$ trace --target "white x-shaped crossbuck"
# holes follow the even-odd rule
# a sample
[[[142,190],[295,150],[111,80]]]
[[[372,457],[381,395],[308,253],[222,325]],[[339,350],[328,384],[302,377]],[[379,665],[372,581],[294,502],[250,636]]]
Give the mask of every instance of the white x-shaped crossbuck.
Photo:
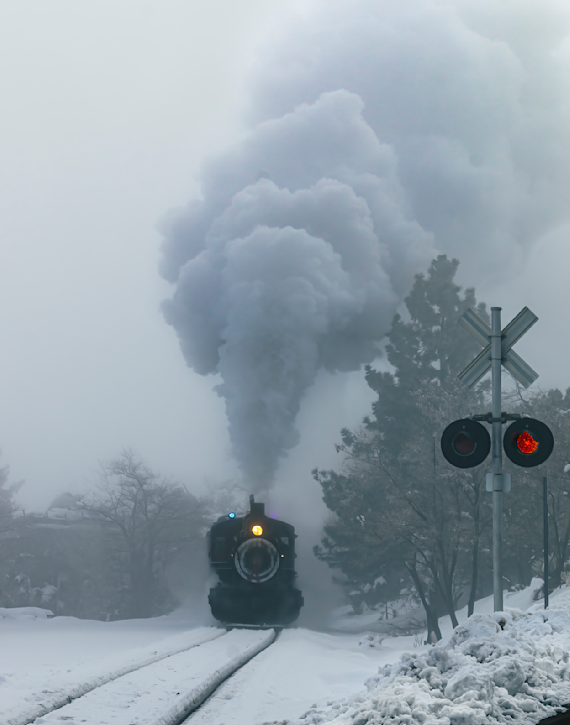
[[[539,376],[522,358],[511,349],[514,345],[539,318],[526,307],[501,331],[501,361],[506,370],[527,389]],[[473,335],[484,348],[480,354],[458,375],[459,379],[471,388],[491,369],[491,327],[470,307],[459,320],[460,324]]]

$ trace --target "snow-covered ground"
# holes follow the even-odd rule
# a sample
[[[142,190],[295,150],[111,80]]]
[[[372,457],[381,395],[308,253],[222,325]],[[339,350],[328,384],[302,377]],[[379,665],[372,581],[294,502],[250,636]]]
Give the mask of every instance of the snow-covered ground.
[[[463,612],[459,614],[460,625],[452,631],[448,617],[443,620],[443,640],[435,646],[424,646],[405,654],[397,661],[381,668],[378,674],[366,683],[367,691],[319,709],[311,709],[299,718],[289,721],[289,725],[385,725],[481,725],[489,723],[534,724],[558,712],[561,705],[570,703],[570,588],[565,588],[552,594],[548,611],[543,610],[543,602],[533,602],[531,593],[543,583],[535,579],[529,588],[517,593],[505,593],[505,612],[492,612],[492,597],[477,603],[476,613],[468,620]]]
[[[105,623],[64,617],[46,618],[44,610],[0,610],[0,724],[19,722],[41,702],[51,702],[69,692],[75,696],[84,685],[96,684],[140,661],[147,662],[197,641],[202,641],[226,633],[222,628],[199,627],[182,612],[155,619]],[[195,717],[201,723],[248,725],[298,716],[314,704],[323,705],[361,690],[365,680],[374,675],[379,667],[399,657],[400,649],[374,647],[366,634],[330,634],[302,629],[291,629],[283,632],[275,645],[260,655],[223,686],[220,697],[209,702]],[[101,702],[97,701],[90,725],[109,722]],[[228,656],[236,656],[239,650],[231,640],[226,645]],[[54,717],[71,717],[58,710]],[[125,725],[135,722],[129,713]],[[109,685],[106,689],[111,699],[113,688]],[[203,661],[204,675],[209,666]],[[50,722],[46,717],[36,722]],[[217,719],[223,711],[223,720]]]
[[[387,637],[374,632],[374,614],[337,620],[339,631],[316,632],[301,628],[285,630],[277,641],[227,681],[192,717],[192,723],[203,725],[260,725],[267,723],[358,725],[389,722],[409,725],[507,723],[534,723],[556,712],[554,706],[570,702],[570,588],[553,594],[548,612],[530,598],[536,583],[526,591],[506,595],[504,616],[492,614],[492,598],[476,603],[476,615],[467,621],[465,611],[458,614],[460,625],[454,633],[447,617],[440,621],[445,638],[435,646],[421,645],[422,636]],[[206,643],[200,651],[217,651],[230,658],[238,654],[239,642],[219,636],[224,631],[201,625],[186,611],[155,619],[105,623],[64,617],[46,618],[44,610],[0,610],[0,724],[13,722],[37,703],[128,669],[141,659],[150,662],[170,653],[169,669],[192,658],[173,654],[192,644],[216,639],[212,645]],[[121,720],[111,720],[101,700],[91,708],[87,722],[84,708],[75,721],[95,725]],[[161,703],[143,684],[146,713]],[[74,714],[64,715],[60,709],[51,719],[73,721]],[[134,724],[133,714],[126,710],[124,725]],[[210,667],[205,656],[198,670]],[[36,723],[48,722],[48,718],[39,718]],[[155,668],[165,668],[165,660]]]

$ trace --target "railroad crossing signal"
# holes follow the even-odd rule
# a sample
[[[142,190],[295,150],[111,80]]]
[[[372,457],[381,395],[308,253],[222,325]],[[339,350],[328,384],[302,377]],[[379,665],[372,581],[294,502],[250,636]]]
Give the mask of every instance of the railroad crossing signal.
[[[539,318],[526,307],[501,331],[501,363],[526,389],[540,376],[511,348]],[[491,369],[491,327],[470,307],[465,314],[459,319],[459,323],[467,330],[484,346],[483,351],[458,375],[459,379],[471,388]]]
[[[502,423],[515,420],[507,429],[503,438],[503,448],[508,458],[515,464],[525,468],[535,467],[545,462],[552,453],[554,442],[553,434],[547,425],[535,419],[502,413]],[[488,456],[491,446],[490,434],[478,421],[492,422],[491,413],[466,419],[457,420],[448,425],[441,436],[441,447],[443,455],[449,463],[458,468],[470,468],[481,464]]]
[[[541,464],[551,455],[554,443],[552,433],[543,422],[501,412],[501,367],[505,367],[521,385],[527,388],[538,378],[538,374],[518,355],[512,350],[513,346],[537,320],[537,316],[526,307],[501,331],[501,307],[492,307],[491,311],[492,323],[491,327],[470,307],[458,322],[478,340],[484,349],[457,377],[471,388],[490,370],[492,374],[492,412],[453,422],[444,431],[441,442],[443,454],[452,465],[463,469],[481,464],[492,449],[492,473],[487,473],[487,489],[493,493],[493,582],[495,611],[503,611],[502,550],[502,529],[503,493],[511,490],[510,474],[502,472],[501,432],[503,423],[514,420],[505,433],[503,440],[503,447],[508,458],[517,465],[528,468]],[[479,424],[480,419],[492,424],[492,436]]]
[[[503,447],[508,458],[517,465],[527,468],[539,465],[547,460],[553,450],[554,440],[550,430],[542,421],[501,413],[499,418],[490,414],[473,416],[472,418],[455,421],[446,428],[441,439],[442,454],[451,464],[459,468],[469,468],[481,464],[489,453],[491,446],[489,433],[478,421],[483,420],[487,422],[500,425],[510,420],[514,420],[507,430],[503,439]],[[500,332],[500,363],[526,388],[538,378],[538,374],[519,356],[511,348],[539,318],[526,307]],[[485,348],[457,377],[472,388],[491,368],[491,327],[470,307],[459,321]]]

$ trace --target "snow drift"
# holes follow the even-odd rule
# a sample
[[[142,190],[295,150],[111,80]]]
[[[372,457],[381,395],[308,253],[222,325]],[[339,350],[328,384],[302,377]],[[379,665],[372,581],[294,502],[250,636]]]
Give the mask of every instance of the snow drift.
[[[310,711],[290,725],[320,725],[325,722],[340,725],[371,725],[389,722],[395,725],[415,725],[461,723],[465,725],[483,725],[490,722],[532,725],[556,713],[561,704],[570,702],[570,615],[567,608],[532,613],[510,610],[489,615],[476,614],[457,627],[447,644],[438,644],[425,653],[404,655],[398,664],[381,667],[379,675],[367,682],[368,693],[333,705],[322,711]]]

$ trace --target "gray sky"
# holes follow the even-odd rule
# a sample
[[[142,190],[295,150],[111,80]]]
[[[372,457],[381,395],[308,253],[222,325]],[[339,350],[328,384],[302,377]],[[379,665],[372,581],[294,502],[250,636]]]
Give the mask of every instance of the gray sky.
[[[199,376],[187,368],[172,329],[164,323],[158,304],[172,291],[157,273],[160,239],[155,224],[169,208],[183,205],[198,193],[197,178],[200,160],[238,141],[244,133],[242,119],[247,106],[246,82],[257,63],[255,49],[274,35],[289,7],[298,12],[303,3],[283,0],[212,0],[190,3],[185,0],[100,0],[90,3],[73,0],[3,2],[0,30],[0,83],[3,107],[0,140],[0,401],[0,465],[11,464],[12,480],[26,479],[20,498],[26,507],[41,508],[58,492],[79,487],[92,476],[98,462],[116,455],[124,445],[135,447],[151,466],[192,486],[234,476],[223,402],[212,390],[217,380]],[[570,228],[561,226],[516,253],[511,272],[494,267],[488,276],[485,261],[461,269],[461,283],[476,286],[479,299],[503,307],[505,324],[525,303],[541,318],[516,349],[541,375],[538,385],[569,387],[570,346],[565,313],[569,300]],[[369,395],[358,373],[333,377],[324,374],[304,400],[299,418],[301,441],[283,465],[279,477],[306,477],[312,467],[333,465],[337,459],[332,447],[342,426],[355,424],[366,411]],[[318,501],[317,489],[307,499]]]

